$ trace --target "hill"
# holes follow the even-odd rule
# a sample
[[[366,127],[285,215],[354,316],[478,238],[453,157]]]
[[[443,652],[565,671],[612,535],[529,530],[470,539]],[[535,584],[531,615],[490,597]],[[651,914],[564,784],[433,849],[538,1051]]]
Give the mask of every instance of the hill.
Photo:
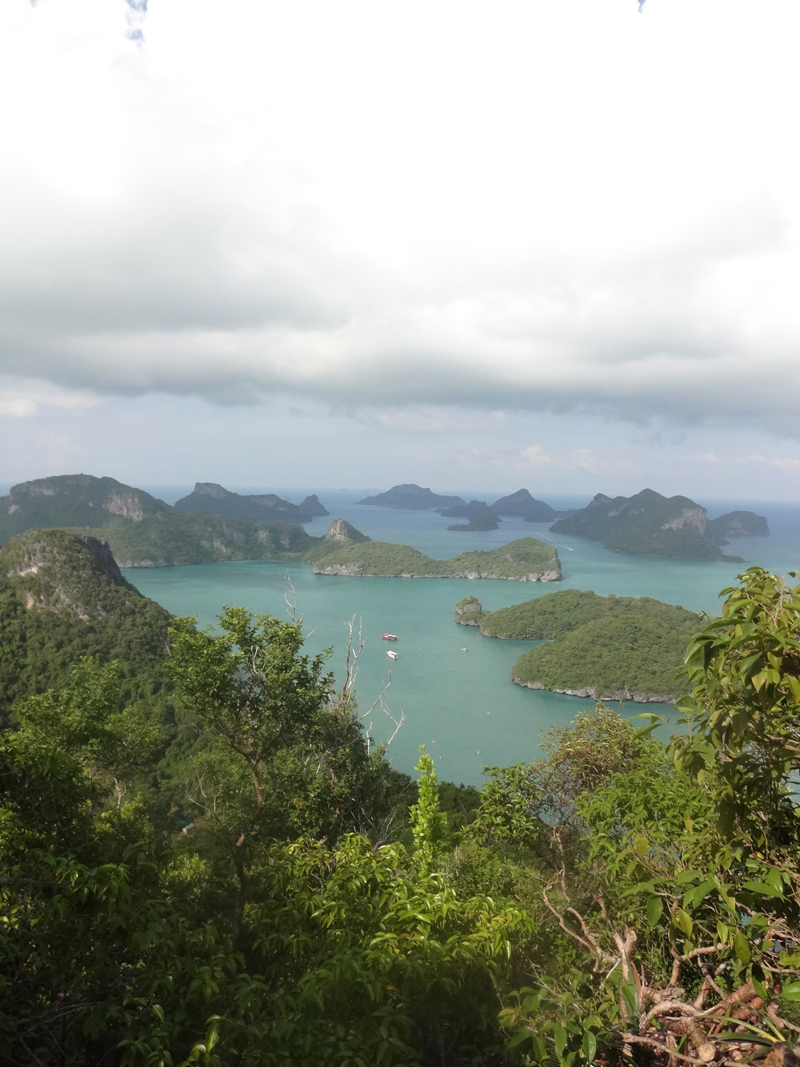
[[[556,511],[549,505],[533,497],[527,489],[521,489],[515,493],[501,498],[491,505],[491,510],[496,516],[521,517],[526,521],[535,522],[551,522],[559,518],[560,513]]]
[[[448,527],[449,530],[462,532],[494,530],[498,528],[498,521],[494,514],[485,503],[473,501],[472,503],[478,506],[472,508],[468,524],[458,525],[452,525]]]
[[[64,683],[72,664],[83,655],[92,655],[103,663],[115,658],[121,662],[126,698],[163,702],[165,681],[161,671],[167,641],[168,611],[140,594],[121,574],[107,543],[92,537],[81,537],[62,529],[25,531],[0,549],[0,719],[5,720],[13,701]]]
[[[439,578],[490,578],[526,581],[552,581],[561,579],[560,561],[553,546],[532,538],[524,538],[492,551],[464,553],[446,560],[434,560],[408,545],[372,541],[360,534],[342,520],[336,520],[341,529],[346,526],[362,539],[357,541],[346,534],[329,543],[332,551],[324,551],[324,546],[315,547],[306,557],[314,560],[314,573],[332,575],[376,577]]]
[[[606,700],[661,701],[672,702],[688,690],[678,675],[688,643],[701,624],[701,617],[683,608],[647,598],[600,597],[592,592],[565,590],[486,614],[477,598],[470,597],[456,604],[456,620],[465,625],[477,625],[485,636],[517,640],[546,641],[520,657],[513,670],[513,681],[526,687]]]
[[[123,484],[112,478],[78,474],[43,478],[18,484],[12,487],[8,496],[0,497],[0,545],[5,543],[12,537],[31,528],[76,527],[104,528],[116,518],[123,518],[134,524],[172,511],[168,504],[139,489]]]
[[[229,491],[217,483],[203,483],[197,482],[192,493],[178,500],[173,507],[180,512],[199,511],[236,519],[243,519],[254,523],[271,522],[303,523],[312,521],[314,515],[311,510],[306,510],[274,494],[244,495]],[[305,499],[317,514],[328,515],[315,496],[312,503],[310,498]]]
[[[751,511],[737,510],[723,515],[717,518],[709,520],[709,525],[723,538],[735,538],[747,536],[766,536],[770,534],[767,518]]]
[[[0,544],[29,529],[68,528],[81,535],[108,540],[114,556],[122,567],[156,567],[248,559],[297,559],[320,540],[309,535],[296,523],[258,523],[197,511],[181,511],[141,490],[108,478],[98,478],[82,474],[41,479],[14,486],[7,497],[0,498]]]
[[[706,509],[688,498],[681,496],[666,497],[648,488],[629,498],[619,497],[613,499],[598,493],[586,508],[557,522],[550,528],[552,532],[576,535],[602,544],[612,551],[661,557],[741,561],[739,557],[725,557],[720,548],[727,542],[708,521]]]
[[[455,496],[447,496],[435,494],[428,488],[424,488],[412,483],[405,483],[393,487],[384,493],[358,501],[362,505],[371,505],[413,510],[426,510],[438,507],[446,508],[465,504],[462,498]]]

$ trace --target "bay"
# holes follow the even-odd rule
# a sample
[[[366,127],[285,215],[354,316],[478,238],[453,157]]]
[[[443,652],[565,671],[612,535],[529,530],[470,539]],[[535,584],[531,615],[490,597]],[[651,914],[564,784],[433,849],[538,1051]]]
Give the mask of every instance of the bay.
[[[516,687],[510,680],[515,659],[532,644],[483,638],[475,628],[459,626],[454,620],[454,604],[466,595],[475,594],[489,611],[564,588],[591,590],[601,595],[648,596],[712,615],[718,611],[718,595],[747,565],[758,564],[783,575],[800,564],[800,510],[795,506],[717,502],[707,504],[711,516],[745,506],[769,516],[771,537],[742,539],[724,550],[747,559],[747,564],[643,558],[614,553],[578,538],[549,534],[547,526],[507,518],[496,531],[461,533],[446,529],[455,521],[430,511],[417,512],[358,505],[356,493],[316,491],[332,515],[305,527],[313,534],[323,533],[333,518],[344,518],[372,538],[409,544],[438,559],[469,550],[495,548],[519,537],[534,536],[556,545],[562,562],[563,582],[546,584],[487,580],[350,578],[312,574],[310,565],[252,561],[149,570],[129,569],[124,575],[145,594],[177,615],[196,615],[200,625],[214,624],[223,606],[242,605],[255,612],[289,619],[289,602],[296,601],[310,653],[333,647],[330,664],[341,678],[348,620],[354,619],[364,638],[357,684],[360,708],[366,714],[392,676],[384,701],[395,718],[406,717],[388,752],[396,768],[413,774],[420,744],[427,744],[442,779],[480,785],[484,768],[537,759],[541,734],[552,726],[566,724],[593,701]],[[378,704],[364,720],[375,741],[386,741],[395,726]],[[671,715],[670,706],[626,704],[622,712],[630,717],[649,711]],[[554,507],[580,506],[581,501],[549,498]],[[399,641],[390,647],[380,639],[385,630],[397,634]],[[386,655],[387,646],[399,652],[399,659],[391,664]],[[298,501],[307,492],[296,488],[286,494]]]

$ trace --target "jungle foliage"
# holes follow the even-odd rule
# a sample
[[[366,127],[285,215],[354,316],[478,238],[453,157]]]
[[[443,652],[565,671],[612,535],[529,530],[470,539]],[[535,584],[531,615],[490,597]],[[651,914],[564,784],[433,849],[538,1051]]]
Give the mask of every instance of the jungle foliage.
[[[756,1063],[794,1067],[800,1028],[800,679],[800,590],[754,568],[729,590],[721,619],[708,621],[689,646],[683,729],[668,746],[603,705],[544,738],[542,759],[533,764],[489,769],[481,794],[439,786],[430,756],[420,753],[418,789],[396,773],[359,725],[352,647],[344,682],[335,684],[324,657],[305,654],[299,625],[229,609],[214,630],[199,633],[190,619],[172,621],[166,671],[178,705],[173,732],[165,742],[159,712],[126,696],[116,664],[80,659],[57,689],[16,701],[13,727],[0,736],[0,1063],[11,1065],[202,1065],[565,1067]]]

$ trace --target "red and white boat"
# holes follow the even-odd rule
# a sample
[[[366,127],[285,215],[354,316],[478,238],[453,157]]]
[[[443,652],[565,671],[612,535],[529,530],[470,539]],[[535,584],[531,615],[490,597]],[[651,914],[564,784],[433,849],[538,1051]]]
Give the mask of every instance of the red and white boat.
[[[388,633],[382,633],[382,639],[388,641],[396,642],[398,639],[396,635]]]

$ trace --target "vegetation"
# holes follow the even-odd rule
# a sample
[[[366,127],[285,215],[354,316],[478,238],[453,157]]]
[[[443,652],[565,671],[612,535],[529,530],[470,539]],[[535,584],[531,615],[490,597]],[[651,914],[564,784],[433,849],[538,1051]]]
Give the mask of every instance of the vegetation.
[[[557,580],[561,578],[560,563],[554,546],[531,538],[522,538],[492,551],[464,553],[446,560],[435,560],[409,546],[383,542],[369,541],[357,544],[345,543],[317,559],[314,565],[315,573],[346,575],[350,576],[495,578],[517,580]]]
[[[169,614],[156,603],[144,597],[123,579],[112,557],[100,542],[80,538],[64,530],[28,531],[0,549],[0,723],[6,723],[13,702],[66,684],[75,662],[87,655],[102,664],[116,661],[120,695],[129,705],[142,701],[167,716],[170,705],[169,687],[161,669],[168,640]]]
[[[108,478],[97,478],[86,475],[71,475],[36,480],[12,487],[11,494],[0,502],[0,545],[17,534],[33,528],[70,528],[77,534],[108,540],[115,557],[123,567],[168,566],[232,560],[257,559],[297,560],[321,539],[307,535],[297,522],[254,522],[197,511],[184,511],[174,508],[142,491]],[[298,509],[281,501],[287,509]]]
[[[174,506],[176,511],[183,512],[199,511],[231,518],[247,520],[254,523],[265,522],[279,522],[302,523],[311,521],[315,515],[328,515],[316,496],[306,498],[304,504],[308,503],[309,509],[294,504],[275,494],[262,494],[244,495],[229,491],[219,484],[197,482],[192,493],[178,500]]]
[[[179,703],[174,733],[165,747],[155,716],[136,713],[120,691],[114,665],[80,661],[58,689],[16,703],[15,726],[0,737],[0,1063],[12,1065],[201,1065],[448,1067],[623,1067],[674,1067],[687,1062],[795,1067],[800,1023],[800,793],[800,590],[754,568],[730,591],[721,618],[708,623],[688,648],[690,694],[682,705],[686,731],[668,747],[601,705],[545,738],[541,761],[491,770],[479,798],[451,787],[461,809],[458,825],[424,751],[416,797],[360,729],[351,668],[336,688],[321,656],[306,656],[298,626],[229,609],[214,632],[198,633],[189,619],[173,622],[168,673]]]
[[[648,598],[600,597],[592,592],[564,590],[485,614],[479,601],[472,596],[456,604],[456,620],[465,625],[479,625],[482,635],[515,640],[548,641],[520,657],[513,670],[513,680],[521,685],[606,699],[673,700],[686,692],[686,682],[679,677],[686,645],[701,623],[701,617],[684,609]]]
[[[684,496],[665,497],[647,488],[631,498],[618,497],[613,499],[598,493],[586,508],[555,523],[550,529],[554,532],[577,535],[602,544],[609,550],[649,556],[706,559],[729,559],[741,563],[740,557],[724,557],[720,546],[726,544],[724,538],[707,520],[706,509]]]

